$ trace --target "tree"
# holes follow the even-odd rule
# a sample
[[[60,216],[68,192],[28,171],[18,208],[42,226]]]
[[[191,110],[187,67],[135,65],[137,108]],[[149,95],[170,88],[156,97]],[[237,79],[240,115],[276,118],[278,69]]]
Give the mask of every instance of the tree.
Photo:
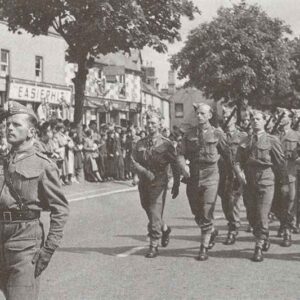
[[[239,109],[246,103],[257,105],[272,101],[277,98],[288,93],[291,88],[291,80],[290,75],[294,67],[294,63],[291,59],[287,37],[291,32],[288,26],[281,20],[271,18],[256,5],[247,5],[244,1],[229,8],[220,8],[216,17],[211,22],[202,24],[190,32],[187,40],[182,50],[171,58],[172,67],[179,70],[179,75],[181,79],[187,78],[186,85],[195,86],[204,92],[205,96],[217,101],[222,99],[236,103]]]
[[[167,48],[165,42],[172,42],[180,39],[179,30],[181,26],[181,16],[186,16],[191,19],[199,12],[192,2],[187,0],[71,0],[0,0],[1,17],[8,22],[9,29],[16,33],[22,28],[34,35],[47,34],[51,27],[64,38],[68,46],[66,57],[67,61],[79,65],[74,79],[75,95],[75,103],[74,122],[79,126],[82,120],[85,86],[88,69],[92,65],[95,56],[122,50],[128,52],[133,48],[140,49],[147,45],[160,52],[165,52]]]

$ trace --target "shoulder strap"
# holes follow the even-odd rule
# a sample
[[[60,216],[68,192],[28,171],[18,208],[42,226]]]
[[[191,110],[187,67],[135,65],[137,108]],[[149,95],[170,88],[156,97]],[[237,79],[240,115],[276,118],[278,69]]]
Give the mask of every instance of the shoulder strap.
[[[10,192],[11,196],[15,199],[18,206],[20,210],[28,210],[28,207],[23,200],[23,199],[19,194],[14,188],[10,177],[8,174],[8,163],[9,162],[5,161],[4,166],[6,168],[6,172],[4,174],[5,179],[5,183],[7,186]]]

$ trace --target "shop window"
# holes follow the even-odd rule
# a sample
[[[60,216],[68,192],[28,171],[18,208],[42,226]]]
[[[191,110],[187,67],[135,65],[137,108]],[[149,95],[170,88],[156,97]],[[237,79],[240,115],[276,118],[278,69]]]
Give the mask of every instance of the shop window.
[[[106,82],[109,83],[116,83],[117,81],[116,75],[106,75]]]
[[[35,59],[35,75],[36,81],[40,81],[39,82],[43,81],[43,58],[40,56],[36,56]]]
[[[184,114],[184,108],[183,103],[175,103],[175,117],[178,118],[183,118]]]
[[[0,75],[3,76],[9,75],[9,51],[7,50],[1,49],[1,60]]]

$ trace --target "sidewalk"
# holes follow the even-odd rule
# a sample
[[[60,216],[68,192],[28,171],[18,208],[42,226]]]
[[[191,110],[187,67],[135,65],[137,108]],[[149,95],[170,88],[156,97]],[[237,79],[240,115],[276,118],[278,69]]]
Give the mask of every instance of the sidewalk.
[[[67,198],[70,202],[83,200],[100,196],[103,196],[118,193],[137,190],[137,186],[132,186],[132,180],[128,180],[126,181],[113,181],[100,183],[98,182],[90,182],[86,181],[81,183],[74,183],[71,185],[63,186],[63,190]]]

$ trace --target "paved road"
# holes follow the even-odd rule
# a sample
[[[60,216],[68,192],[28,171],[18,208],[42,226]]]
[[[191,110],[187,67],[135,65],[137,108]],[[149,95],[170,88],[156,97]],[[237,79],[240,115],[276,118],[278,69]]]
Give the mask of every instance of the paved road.
[[[199,230],[195,225],[182,189],[180,197],[174,200],[168,199],[165,219],[173,227],[172,238],[168,248],[160,250],[160,256],[152,260],[143,258],[148,245],[145,239],[147,219],[140,206],[137,191],[131,191],[104,195],[71,202],[71,216],[66,229],[64,242],[53,258],[52,262],[43,275],[41,286],[41,300],[56,299],[78,300],[93,299],[147,299],[151,300],[162,299],[291,299],[300,299],[300,235],[296,236],[294,245],[287,249],[279,246],[279,239],[275,237],[277,224],[271,224],[271,235],[272,245],[263,263],[253,263],[250,259],[253,249],[252,235],[242,232],[239,236],[237,245],[231,246],[222,245],[226,232],[226,224],[218,202],[216,213],[216,225],[222,232],[215,247],[210,253],[210,259],[205,262],[198,262],[194,258],[197,254],[199,246]],[[123,189],[126,183],[114,184],[110,183],[110,190]],[[67,192],[74,199],[81,197],[74,188]],[[81,192],[87,195],[94,185],[86,188]]]

